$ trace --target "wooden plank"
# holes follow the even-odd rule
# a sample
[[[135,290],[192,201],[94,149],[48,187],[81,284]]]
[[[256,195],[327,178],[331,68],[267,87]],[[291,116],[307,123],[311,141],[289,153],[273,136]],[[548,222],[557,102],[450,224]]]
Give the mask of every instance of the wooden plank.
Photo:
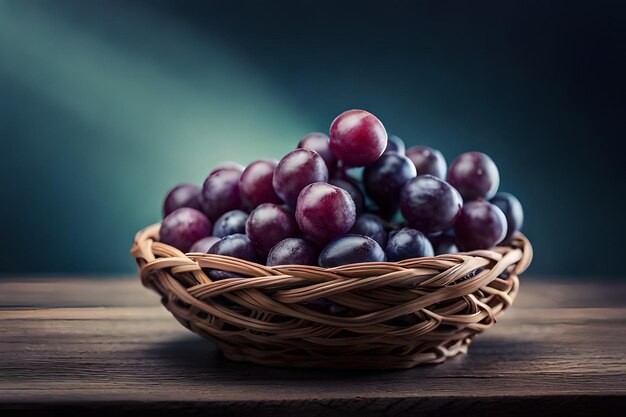
[[[337,415],[362,408],[360,415],[398,415],[403,412],[427,412],[444,406],[452,415],[459,412],[495,415],[499,404],[508,404],[506,415],[522,415],[532,409],[525,398],[556,414],[561,407],[600,411],[609,415],[623,405],[626,392],[626,326],[626,285],[617,284],[609,291],[602,285],[524,282],[518,302],[493,329],[478,338],[470,348],[470,354],[452,359],[442,365],[420,367],[405,371],[341,371],[277,369],[227,361],[208,343],[183,329],[159,304],[158,296],[143,289],[135,278],[97,281],[83,279],[12,281],[0,282],[0,410],[36,411],[53,405],[68,413],[83,413],[94,407],[106,407],[112,412],[129,414],[133,410],[192,413],[209,410],[215,415],[236,411],[244,415],[289,415],[287,411],[305,415]]]
[[[0,309],[69,307],[98,306],[126,306],[130,307],[147,306],[154,306],[158,296],[142,287],[138,277],[114,278],[26,278],[18,280],[0,280]]]
[[[457,398],[435,397],[418,398],[384,397],[368,399],[356,398],[301,400],[267,400],[256,402],[203,401],[199,402],[180,401],[122,402],[113,401],[85,402],[60,402],[49,404],[0,404],[0,410],[9,415],[33,416],[46,415],[62,415],[66,417],[92,415],[106,415],[139,417],[144,416],[216,416],[327,417],[343,417],[348,416],[371,417],[418,416],[426,415],[441,416],[493,417],[564,416],[570,417],[585,416],[622,416],[626,402],[624,397],[609,396],[587,397],[557,396],[544,396],[540,398],[502,397],[478,398],[461,397]]]
[[[0,309],[10,309],[34,307],[38,308],[53,307],[128,306],[128,307],[153,306],[158,303],[158,296],[142,286],[137,276],[110,278],[87,278],[83,277],[67,278],[41,278],[31,277],[11,280],[10,278],[0,279]],[[599,284],[600,280],[576,281],[568,281],[564,279],[557,281],[547,279],[521,277],[521,292],[515,304],[515,309],[530,308],[561,308],[624,307],[626,302],[626,285],[613,282],[606,285]]]

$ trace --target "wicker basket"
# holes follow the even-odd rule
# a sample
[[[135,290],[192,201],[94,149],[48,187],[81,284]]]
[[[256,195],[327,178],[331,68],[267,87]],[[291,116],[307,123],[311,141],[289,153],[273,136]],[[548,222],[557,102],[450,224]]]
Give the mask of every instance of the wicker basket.
[[[348,265],[330,269],[298,265],[268,267],[230,257],[197,253],[185,254],[168,245],[158,242],[159,223],[138,232],[131,252],[138,264],[143,285],[160,293],[163,304],[183,326],[215,343],[228,359],[265,365],[287,367],[362,368],[408,368],[421,364],[443,362],[446,358],[465,352],[473,337],[494,325],[497,317],[513,303],[519,288],[518,275],[526,269],[532,258],[532,246],[522,234],[516,235],[509,246],[458,254],[391,262]],[[234,278],[212,281],[202,268],[222,270],[250,277],[246,279]],[[331,312],[320,309],[317,303],[321,299],[327,300],[326,305],[340,307]]]

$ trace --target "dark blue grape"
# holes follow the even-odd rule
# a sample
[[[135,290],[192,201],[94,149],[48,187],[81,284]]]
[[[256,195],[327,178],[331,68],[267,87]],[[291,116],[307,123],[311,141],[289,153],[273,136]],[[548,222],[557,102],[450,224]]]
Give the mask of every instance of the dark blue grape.
[[[255,249],[251,242],[245,234],[236,234],[227,236],[221,239],[210,248],[208,253],[232,257],[253,262],[258,262],[259,258]]]
[[[391,152],[395,152],[404,156],[406,147],[402,139],[397,136],[393,135],[388,135],[388,139],[387,146],[384,152],[384,153]]]
[[[245,277],[239,274],[221,270],[205,270],[205,271],[210,278],[215,281],[232,278],[245,278]]]
[[[240,233],[245,233],[245,225],[248,215],[246,212],[239,210],[233,210],[225,213],[216,220],[213,227],[213,235],[220,238],[230,235]]]
[[[404,228],[390,233],[386,249],[387,260],[393,262],[408,259],[434,256],[434,251],[430,241],[424,234],[414,229],[408,228]]]
[[[319,250],[315,244],[300,238],[287,238],[276,244],[270,251],[268,255],[266,264],[267,266],[286,265],[317,265]]]
[[[345,235],[332,241],[324,248],[319,257],[319,266],[326,268],[330,268],[342,265],[369,262],[384,262],[386,258],[385,253],[378,243],[369,237],[358,235]]]
[[[497,194],[490,202],[500,208],[504,214],[507,220],[507,233],[504,239],[506,241],[515,233],[522,229],[524,216],[522,206],[520,202],[516,197],[508,193],[502,192]]]
[[[463,203],[461,196],[451,185],[440,179],[431,175],[420,175],[408,181],[402,189],[400,199],[400,206],[402,214],[407,220],[410,226],[425,233],[434,233],[444,231],[451,228],[460,214]]]
[[[375,162],[365,168],[363,175],[363,181],[366,192],[372,199],[384,212],[395,213],[399,204],[399,198],[402,188],[407,181],[416,176],[416,169],[413,163],[406,156],[393,152],[389,152],[384,154]]]
[[[386,247],[387,241],[387,233],[381,220],[375,215],[367,213],[359,217],[358,217],[349,233],[366,236],[373,239],[382,247]]]
[[[428,236],[431,242],[434,249],[436,255],[449,254],[453,254],[458,253],[458,248],[456,244],[456,240],[454,234],[449,234],[444,232],[436,236]]]

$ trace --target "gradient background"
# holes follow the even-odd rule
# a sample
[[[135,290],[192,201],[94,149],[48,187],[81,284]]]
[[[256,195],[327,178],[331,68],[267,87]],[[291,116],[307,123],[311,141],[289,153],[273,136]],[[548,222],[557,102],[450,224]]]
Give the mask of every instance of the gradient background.
[[[626,9],[621,2],[422,2],[234,1],[230,2],[118,1],[42,1],[0,0],[0,275],[134,273],[135,266],[128,252],[135,231],[160,219],[161,199],[169,188],[182,181],[200,182],[219,160],[235,160],[245,164],[260,158],[280,158],[308,131],[327,131],[334,116],[349,108],[364,108],[378,115],[390,132],[401,136],[409,145],[424,144],[439,148],[450,161],[461,152],[475,149],[488,153],[500,165],[501,189],[515,193],[526,207],[525,233],[532,239],[537,254],[530,273],[541,276],[619,278],[624,276],[621,260],[626,222],[622,203],[626,191],[624,171],[626,42]]]

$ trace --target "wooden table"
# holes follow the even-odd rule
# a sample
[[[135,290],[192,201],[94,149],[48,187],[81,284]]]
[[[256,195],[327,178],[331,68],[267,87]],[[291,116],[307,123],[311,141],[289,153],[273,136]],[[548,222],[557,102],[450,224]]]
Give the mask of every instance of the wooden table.
[[[28,415],[61,411],[65,415],[82,415],[96,411],[114,415],[178,415],[325,416],[356,414],[363,416],[424,415],[428,412],[446,415],[514,416],[543,415],[626,415],[626,284],[585,284],[523,279],[521,293],[516,304],[495,327],[472,343],[469,355],[454,358],[441,365],[422,366],[408,371],[341,371],[274,369],[224,360],[209,343],[186,331],[162,308],[156,295],[140,286],[137,278],[119,279],[5,279],[0,281],[0,416],[8,416],[19,410]]]

